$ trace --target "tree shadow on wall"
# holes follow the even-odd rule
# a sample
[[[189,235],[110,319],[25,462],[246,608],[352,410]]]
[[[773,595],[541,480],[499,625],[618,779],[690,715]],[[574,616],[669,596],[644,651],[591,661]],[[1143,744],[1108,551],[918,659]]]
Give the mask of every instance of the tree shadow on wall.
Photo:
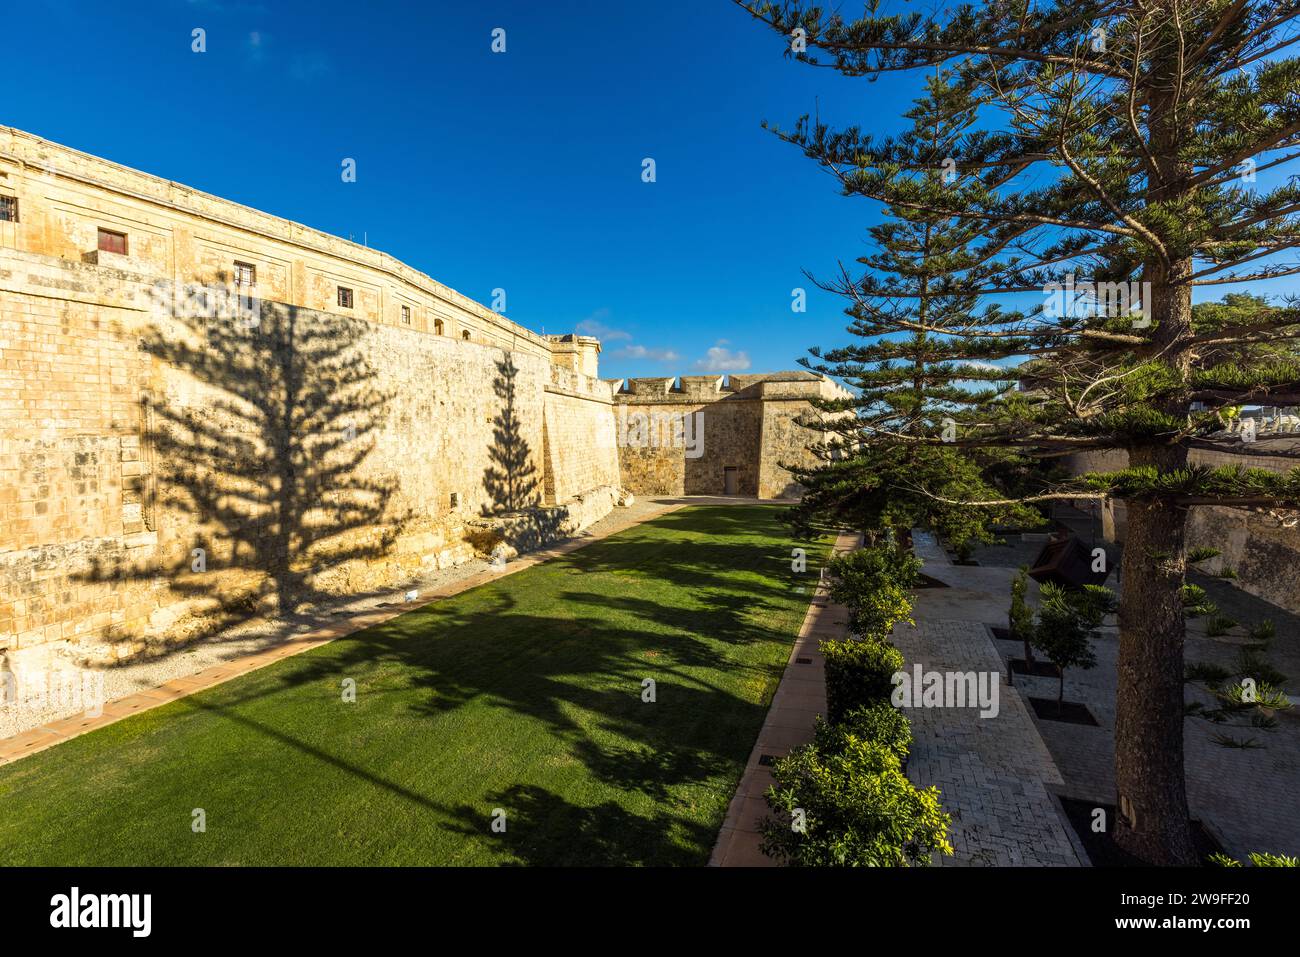
[[[359,345],[371,331],[366,321],[255,299],[246,312],[211,311],[186,303],[159,314],[139,345],[154,361],[153,387],[144,399],[143,449],[152,469],[152,485],[141,488],[146,521],[159,531],[159,545],[148,565],[96,565],[87,578],[148,585],[167,594],[153,598],[160,607],[185,603],[191,614],[159,638],[144,638],[149,651],[212,634],[264,613],[285,618],[350,589],[339,579],[322,588],[322,573],[356,559],[371,563],[389,553],[411,515],[392,513],[389,502],[399,486],[397,477],[369,475],[363,466],[374,450],[393,395],[381,389]]]
[[[539,483],[529,444],[523,436],[516,401],[517,395],[516,382],[518,371],[509,352],[503,360],[496,363],[497,375],[493,382],[493,390],[501,405],[500,411],[493,421],[493,443],[489,450],[490,465],[485,471],[483,483],[491,501],[480,509],[484,517],[499,516],[539,505]]]

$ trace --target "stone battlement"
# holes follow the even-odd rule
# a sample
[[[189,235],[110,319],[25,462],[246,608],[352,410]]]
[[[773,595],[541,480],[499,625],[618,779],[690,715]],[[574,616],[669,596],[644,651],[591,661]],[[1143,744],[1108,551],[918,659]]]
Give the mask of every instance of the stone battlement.
[[[812,400],[846,398],[851,393],[832,381],[808,371],[796,370],[770,373],[636,378],[608,381],[615,409],[622,485],[637,494],[736,494],[770,498],[793,497],[799,489],[786,465],[808,466],[816,461],[807,446],[819,437],[801,424],[806,418],[822,416],[811,405]]]
[[[610,384],[614,401],[626,401],[632,396],[638,400],[670,403],[711,402],[729,399],[775,399],[784,397],[805,400],[815,398],[827,399],[848,397],[850,392],[825,377],[807,371],[792,370],[770,373],[718,375],[694,375],[674,377],[654,377],[605,380]]]

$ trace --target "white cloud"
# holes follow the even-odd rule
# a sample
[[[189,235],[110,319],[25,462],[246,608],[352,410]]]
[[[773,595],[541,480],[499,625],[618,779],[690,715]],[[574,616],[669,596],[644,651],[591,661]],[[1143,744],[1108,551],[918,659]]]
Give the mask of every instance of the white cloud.
[[[611,356],[618,358],[639,359],[647,359],[659,362],[679,362],[682,356],[670,349],[654,349],[639,345],[629,345],[614,351]]]
[[[982,371],[988,371],[1000,373],[1008,373],[1007,368],[988,361],[980,360],[959,360],[956,365]],[[1008,377],[1012,377],[1009,372]]]
[[[723,372],[741,372],[750,368],[751,361],[746,351],[741,350],[734,352],[727,348],[728,340],[723,339],[717,341],[716,345],[708,349],[705,357],[697,360],[694,364],[695,369],[706,373]]]
[[[610,309],[602,307],[594,312],[589,316],[576,324],[575,328],[577,332],[583,335],[593,336],[604,341],[612,341],[627,340],[632,338],[630,333],[607,325],[604,320],[608,319],[610,315]]]

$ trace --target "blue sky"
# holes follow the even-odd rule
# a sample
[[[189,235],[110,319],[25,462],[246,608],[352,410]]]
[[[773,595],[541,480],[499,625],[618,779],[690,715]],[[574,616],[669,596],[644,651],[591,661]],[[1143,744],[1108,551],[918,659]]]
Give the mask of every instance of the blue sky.
[[[844,321],[837,299],[810,288],[807,313],[791,312],[791,288],[809,285],[800,268],[833,271],[836,258],[860,255],[870,204],[839,197],[829,176],[759,126],[764,117],[787,123],[818,105],[844,116],[895,115],[905,102],[884,89],[785,61],[777,38],[725,0],[682,0],[651,6],[623,0],[445,3],[156,0],[111,5],[66,1],[15,4],[8,13],[10,37],[26,38],[6,49],[6,76],[24,78],[0,99],[0,122],[384,250],[482,303],[503,287],[509,317],[539,332],[593,331],[604,339],[603,376],[789,369],[810,345],[842,342]],[[357,162],[357,182],[344,184],[339,171],[346,156]],[[206,29],[207,53],[191,52],[191,29]],[[506,53],[491,53],[491,30],[506,29]],[[642,183],[642,160],[655,159],[656,183]]]
[[[509,317],[536,331],[597,333],[604,341],[602,372],[606,377],[788,369],[812,345],[834,346],[847,340],[840,300],[811,286],[800,269],[827,276],[866,250],[866,227],[880,218],[872,203],[844,197],[812,162],[759,127],[764,118],[787,124],[815,109],[833,122],[886,132],[900,128],[915,80],[888,76],[873,84],[793,63],[781,57],[781,40],[725,0],[576,0],[452,3],[137,0],[129,4],[38,0],[11,6],[1,123],[382,249],[484,304],[503,287]],[[807,313],[791,312],[791,290],[808,288]],[[343,159],[356,159],[357,181],[345,184],[340,175]],[[506,53],[491,52],[492,30],[506,30]],[[206,30],[206,53],[191,52],[194,28]],[[642,182],[642,160],[655,159],[656,183]]]

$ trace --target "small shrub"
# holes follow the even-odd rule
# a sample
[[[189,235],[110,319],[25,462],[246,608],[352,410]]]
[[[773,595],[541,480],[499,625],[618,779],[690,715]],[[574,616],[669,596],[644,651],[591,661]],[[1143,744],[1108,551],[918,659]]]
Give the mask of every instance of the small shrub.
[[[1212,736],[1211,740],[1216,744],[1227,749],[1248,750],[1263,749],[1263,745],[1254,738],[1237,738],[1227,734],[1220,733]]]
[[[912,602],[909,590],[918,582],[921,562],[911,553],[890,545],[866,548],[833,559],[828,563],[829,573],[834,579],[829,592],[831,599],[846,606],[849,611],[849,626],[854,634],[865,637],[887,638],[898,621],[909,621]]]
[[[1018,571],[1011,584],[1011,603],[1008,614],[1009,635],[1013,639],[1023,642],[1025,662],[1033,662],[1031,642],[1034,631],[1034,619],[1033,612],[1026,601],[1028,577],[1027,568],[1022,566]]]
[[[1248,857],[1255,866],[1264,867],[1286,867],[1291,868],[1300,867],[1300,858],[1294,856],[1274,854],[1262,852],[1251,852]]]
[[[1251,852],[1248,856],[1253,865],[1259,867],[1300,867],[1300,858],[1292,856],[1257,852]],[[1242,862],[1222,853],[1216,853],[1209,856],[1208,861],[1212,864],[1224,867],[1239,867],[1243,866]]]
[[[776,781],[765,796],[776,817],[763,822],[762,852],[779,861],[796,866],[928,866],[931,852],[953,853],[946,833],[952,819],[941,809],[937,788],[917,789],[902,773],[898,756],[885,745],[819,721],[817,740],[776,761],[772,769]],[[802,814],[802,830],[792,824]]]
[[[1252,644],[1250,650],[1257,651],[1266,651],[1275,637],[1276,631],[1274,622],[1270,619],[1263,619],[1248,627],[1248,636]]]
[[[847,732],[863,739],[884,745],[902,760],[907,754],[913,739],[909,721],[905,714],[887,702],[878,702],[853,709],[845,715],[842,726]]]
[[[830,639],[822,642],[820,647],[825,659],[825,671],[829,720],[834,723],[840,723],[851,710],[881,702],[888,704],[893,688],[892,675],[904,669],[904,659],[900,651],[883,640]]]
[[[1102,586],[1085,586],[1081,591],[1070,591],[1051,582],[1042,584],[1040,592],[1041,600],[1037,624],[1032,641],[1059,670],[1058,707],[1063,703],[1064,670],[1068,667],[1091,668],[1096,665],[1096,658],[1091,645],[1105,617],[1115,606],[1114,594]]]
[[[1232,671],[1214,663],[1196,662],[1198,663],[1187,663],[1184,670],[1185,680],[1203,683],[1212,690],[1216,688],[1233,675]]]
[[[1215,691],[1215,696],[1231,710],[1245,710],[1251,708],[1259,708],[1271,710],[1288,710],[1291,706],[1289,698],[1283,690],[1267,683],[1258,683],[1248,696],[1245,686],[1241,684],[1228,684]]]
[[[1226,635],[1230,629],[1237,625],[1236,621],[1229,617],[1216,614],[1209,617],[1206,624],[1206,633],[1208,637],[1215,637]]]
[[[1285,685],[1288,676],[1277,669],[1258,651],[1251,647],[1241,648],[1238,654],[1237,669],[1236,673],[1242,677],[1249,677],[1254,679],[1257,684],[1265,684],[1277,686]]]
[[[1186,618],[1203,617],[1218,614],[1218,608],[1209,598],[1208,593],[1200,586],[1192,584],[1184,584],[1182,588],[1182,602],[1184,609],[1184,614]]]

